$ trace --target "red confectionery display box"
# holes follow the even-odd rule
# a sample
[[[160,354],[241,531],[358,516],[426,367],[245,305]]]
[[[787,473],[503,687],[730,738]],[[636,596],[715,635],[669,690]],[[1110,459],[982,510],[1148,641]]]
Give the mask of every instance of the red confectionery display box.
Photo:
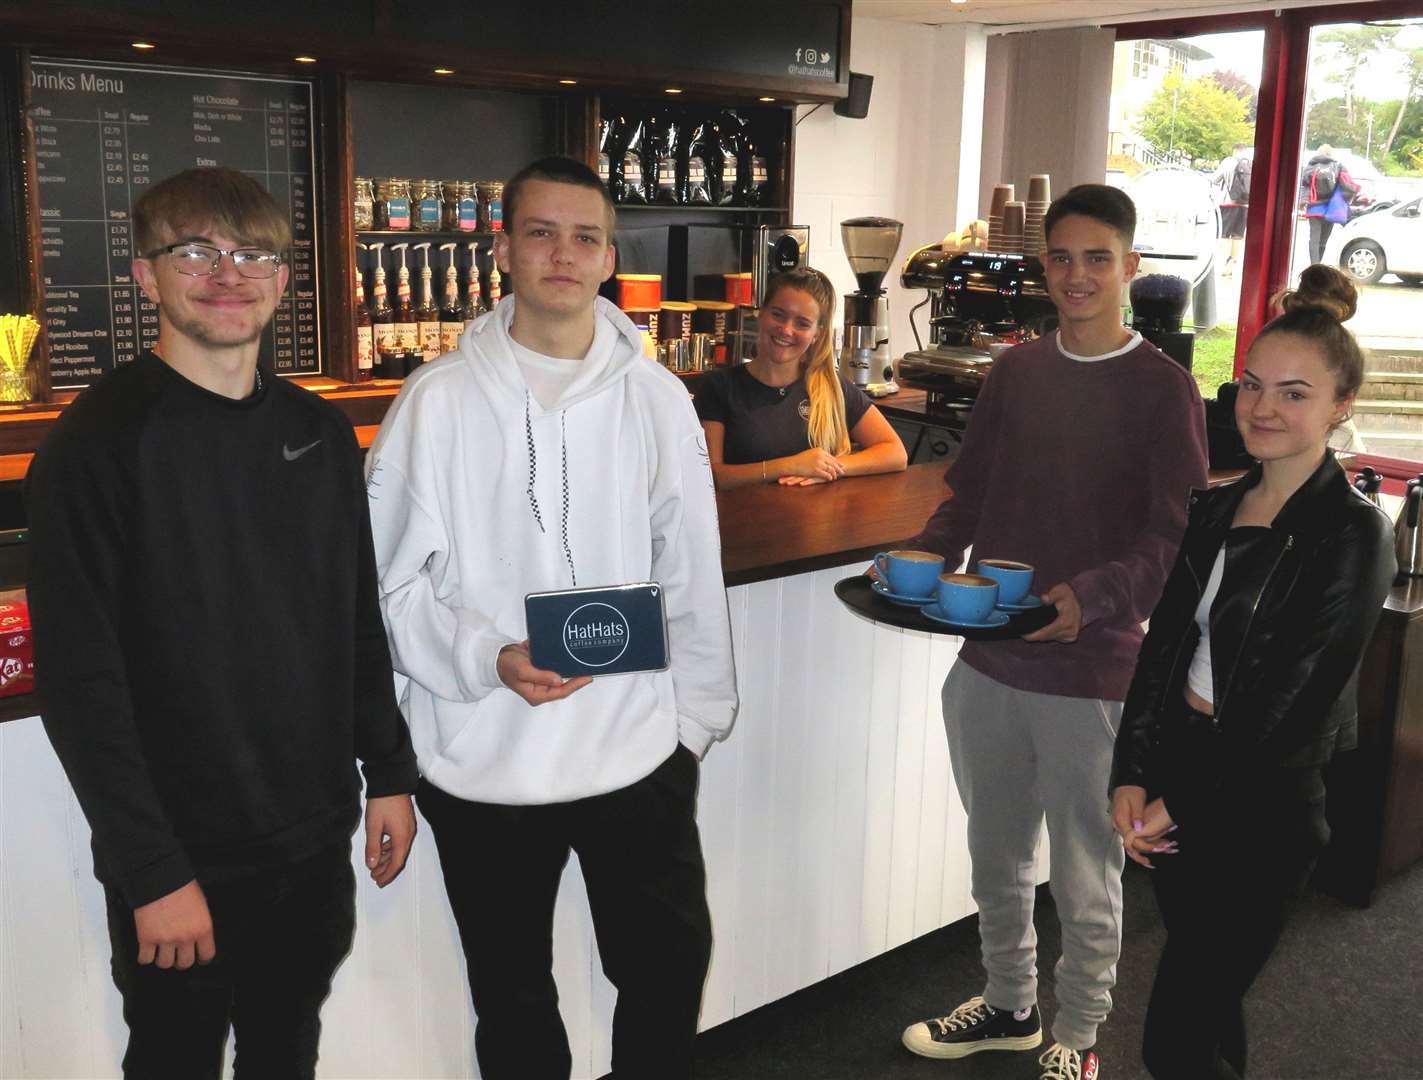
[[[34,689],[33,640],[25,590],[0,591],[0,697],[32,693]]]

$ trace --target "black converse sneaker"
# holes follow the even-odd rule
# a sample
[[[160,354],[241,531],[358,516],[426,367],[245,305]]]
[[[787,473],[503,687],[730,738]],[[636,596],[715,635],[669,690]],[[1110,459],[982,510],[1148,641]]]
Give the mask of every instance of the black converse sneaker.
[[[1028,1050],[1041,1045],[1042,1033],[1038,1010],[1035,1005],[1028,1009],[1024,1018],[1017,1019],[1013,1011],[996,1009],[986,1003],[982,997],[974,997],[965,1002],[948,1015],[912,1025],[903,1032],[902,1040],[907,1049],[921,1056],[943,1059],[957,1059],[985,1050]]]
[[[1100,1059],[1094,1050],[1076,1051],[1056,1042],[1038,1059],[1042,1069],[1039,1080],[1099,1080],[1101,1073]]]

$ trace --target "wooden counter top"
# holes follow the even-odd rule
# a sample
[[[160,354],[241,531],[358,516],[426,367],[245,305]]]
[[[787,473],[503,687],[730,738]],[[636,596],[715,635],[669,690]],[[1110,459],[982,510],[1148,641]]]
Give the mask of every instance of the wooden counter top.
[[[902,473],[855,477],[809,487],[788,487],[777,484],[756,485],[718,493],[718,511],[721,524],[722,562],[726,585],[732,586],[834,566],[872,555],[916,534],[947,494],[942,462],[911,466]]]
[[[757,485],[717,493],[725,584],[732,586],[825,568],[872,556],[918,534],[928,518],[948,494],[943,461],[909,466],[904,472],[851,478],[812,487],[785,487],[777,484]],[[1213,471],[1208,478],[1212,486],[1237,478],[1243,471]],[[1423,584],[1419,585],[1416,602],[1423,607]]]

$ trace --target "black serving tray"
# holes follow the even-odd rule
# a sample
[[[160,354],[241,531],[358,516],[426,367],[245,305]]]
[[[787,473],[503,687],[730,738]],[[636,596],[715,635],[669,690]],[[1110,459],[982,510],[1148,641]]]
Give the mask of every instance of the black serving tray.
[[[972,640],[1009,640],[1022,637],[1046,626],[1056,618],[1057,608],[1049,604],[1023,612],[1011,614],[1007,624],[991,628],[972,628],[958,627],[927,618],[918,608],[896,604],[875,593],[871,587],[871,579],[863,573],[839,580],[834,587],[836,595],[851,611],[874,621],[904,629],[956,636]]]

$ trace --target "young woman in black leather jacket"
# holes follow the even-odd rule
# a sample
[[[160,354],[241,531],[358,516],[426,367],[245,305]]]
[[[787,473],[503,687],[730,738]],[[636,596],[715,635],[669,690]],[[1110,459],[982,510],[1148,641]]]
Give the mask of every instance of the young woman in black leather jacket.
[[[1282,296],[1283,314],[1267,324],[1250,348],[1236,405],[1235,418],[1256,464],[1241,481],[1192,496],[1187,533],[1142,647],[1117,739],[1111,785],[1113,820],[1131,859],[1155,870],[1153,882],[1168,934],[1148,1009],[1142,1057],[1156,1080],[1241,1077],[1247,1061],[1242,999],[1279,939],[1289,898],[1302,885],[1327,836],[1321,766],[1356,739],[1354,676],[1396,571],[1389,520],[1355,491],[1326,445],[1330,431],[1346,418],[1363,377],[1363,355],[1342,322],[1354,313],[1356,290],[1338,270],[1317,264],[1303,272],[1299,290]]]

